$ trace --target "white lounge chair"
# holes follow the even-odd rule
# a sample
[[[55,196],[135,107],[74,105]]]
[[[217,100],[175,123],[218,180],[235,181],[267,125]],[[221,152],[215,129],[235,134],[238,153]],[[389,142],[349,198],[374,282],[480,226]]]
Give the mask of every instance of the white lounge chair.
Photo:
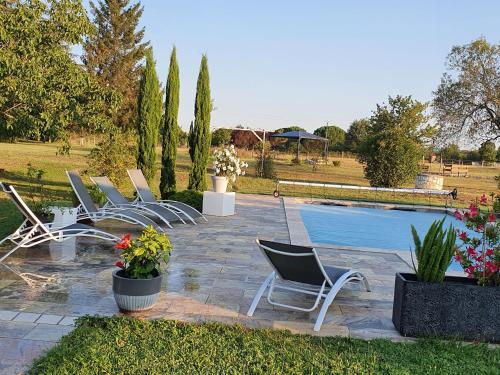
[[[364,285],[366,291],[370,291],[370,286],[365,276],[356,270],[327,266],[323,266],[315,249],[310,247],[292,245],[256,239],[257,244],[269,263],[273,270],[264,281],[254,298],[246,315],[252,316],[264,292],[269,288],[267,300],[270,304],[300,311],[309,312],[317,308],[322,298],[325,298],[314,326],[314,331],[319,331],[329,307],[340,289],[348,282],[356,282]],[[272,298],[272,294],[277,289],[285,290],[315,296],[315,301],[312,307],[307,308],[275,302]]]
[[[158,232],[165,232],[156,222],[136,211],[129,208],[115,208],[109,207],[97,208],[92,199],[78,173],[74,171],[66,171],[69,180],[74,192],[81,204],[78,206],[77,221],[86,220],[90,220],[93,222],[109,219],[113,219],[146,227],[149,225],[153,226]],[[172,225],[166,224],[170,227]]]
[[[0,183],[2,190],[9,196],[24,218],[23,223],[15,232],[1,240],[0,244],[8,240],[15,244],[15,247],[0,258],[0,264],[19,248],[28,248],[52,240],[59,242],[75,237],[92,237],[110,241],[119,241],[118,237],[106,232],[87,225],[77,223],[69,225],[60,226],[56,223],[42,223],[40,220],[31,210],[18,194],[13,186],[7,186]]]
[[[174,209],[186,219],[190,221],[194,224],[197,224],[194,219],[201,218],[208,222],[205,216],[193,207],[182,202],[171,200],[157,200],[153,193],[152,193],[146,180],[141,170],[139,169],[129,169],[127,172],[137,192],[138,200],[147,203],[154,203]]]
[[[108,177],[104,176],[99,177],[89,177],[106,196],[108,206],[119,208],[129,208],[137,210],[147,215],[158,217],[170,226],[170,222],[179,221],[185,224],[185,222],[178,213],[177,213],[171,208],[154,203],[145,203],[141,201],[137,201],[131,202],[121,194],[113,184]]]

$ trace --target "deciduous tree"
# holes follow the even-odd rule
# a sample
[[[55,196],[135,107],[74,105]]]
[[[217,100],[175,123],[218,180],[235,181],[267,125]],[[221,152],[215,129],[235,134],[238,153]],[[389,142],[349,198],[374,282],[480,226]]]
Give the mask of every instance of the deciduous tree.
[[[422,143],[422,138],[427,130],[426,126],[425,105],[408,97],[398,96],[394,98],[389,97],[388,105],[378,105],[371,118],[367,136],[359,147],[358,158],[364,165],[364,173],[371,186],[390,187],[398,187],[407,182],[413,181],[418,171],[418,164],[423,154]]]
[[[179,96],[180,83],[179,78],[179,69],[176,58],[176,48],[174,47],[171,54],[169,70],[166,86],[165,113],[162,131],[162,166],[161,173],[160,192],[163,199],[167,199],[169,195],[176,191],[176,177],[175,173],[179,130],[178,122]]]
[[[197,85],[195,104],[195,119],[191,127],[189,137],[190,151],[190,155],[192,162],[189,178],[189,183],[188,188],[194,190],[203,191],[207,189],[206,174],[206,170],[209,158],[209,154],[211,141],[210,124],[211,111],[213,107],[211,99],[210,88],[208,65],[206,55],[203,55],[201,62]]]
[[[355,153],[357,152],[360,145],[367,135],[368,129],[370,124],[369,119],[361,119],[357,120],[354,120],[351,124],[346,134],[345,141],[345,150]]]
[[[438,88],[434,93],[433,108],[434,115],[441,126],[441,137],[446,139],[467,135],[472,140],[495,140],[500,138],[500,44],[489,44],[485,39],[480,38],[467,45],[453,47],[447,59],[447,66],[452,73],[445,73]]]
[[[494,142],[488,141],[487,141],[483,143],[482,144],[479,150],[479,151],[481,158],[482,161],[489,163],[495,162],[497,154],[496,146]]]

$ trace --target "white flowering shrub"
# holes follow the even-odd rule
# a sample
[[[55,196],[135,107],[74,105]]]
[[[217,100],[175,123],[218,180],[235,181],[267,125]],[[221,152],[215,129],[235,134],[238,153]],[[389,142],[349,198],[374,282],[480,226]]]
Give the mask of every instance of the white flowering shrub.
[[[234,145],[221,149],[214,151],[214,160],[213,165],[215,172],[215,176],[222,176],[227,177],[230,181],[235,182],[237,176],[241,175],[245,175],[245,170],[248,166],[248,164],[240,160],[237,155]]]

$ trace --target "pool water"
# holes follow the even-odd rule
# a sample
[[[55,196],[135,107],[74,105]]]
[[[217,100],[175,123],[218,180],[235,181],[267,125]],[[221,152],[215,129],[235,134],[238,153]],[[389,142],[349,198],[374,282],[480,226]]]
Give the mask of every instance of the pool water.
[[[390,210],[378,208],[352,207],[325,205],[303,205],[300,210],[302,219],[312,243],[319,243],[346,246],[375,248],[389,250],[409,251],[414,249],[413,238],[411,234],[411,224],[415,227],[422,240],[433,221],[442,219],[445,215],[444,213],[395,210]],[[445,228],[451,224],[457,229],[464,230],[473,236],[473,232],[466,229],[465,224],[446,214]],[[453,260],[448,271],[462,271],[461,266]]]

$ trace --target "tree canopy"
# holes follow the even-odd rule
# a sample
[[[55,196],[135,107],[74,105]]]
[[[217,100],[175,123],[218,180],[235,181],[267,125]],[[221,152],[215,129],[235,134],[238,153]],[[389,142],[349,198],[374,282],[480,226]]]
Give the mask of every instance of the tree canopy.
[[[495,140],[500,138],[500,44],[489,44],[485,39],[480,38],[467,45],[453,47],[447,59],[447,67],[453,73],[444,73],[440,84],[434,94],[433,111],[438,123],[441,127],[441,137],[447,139],[451,136],[455,137],[467,135],[471,140]]]
[[[491,141],[487,141],[483,143],[479,149],[480,156],[482,161],[490,163],[496,161],[497,152],[495,143]]]
[[[398,96],[394,98],[390,97],[387,105],[378,105],[370,119],[370,124],[366,137],[359,147],[358,158],[364,165],[365,176],[372,186],[385,187],[398,187],[407,182],[413,181],[418,171],[418,164],[423,154],[422,145],[422,139],[426,132],[426,126],[425,105],[408,97]]]
[[[346,133],[343,129],[339,127],[334,125],[328,126],[323,126],[315,130],[314,129],[314,134],[329,139],[329,149],[331,150],[338,151],[343,150]]]
[[[360,119],[358,120],[354,120],[351,124],[346,134],[345,139],[345,143],[344,148],[348,151],[356,153],[360,145],[367,135],[370,124],[369,119]]]
[[[144,35],[144,28],[138,28],[139,23],[143,10],[139,2],[130,5],[130,0],[101,0],[96,3],[90,2],[91,11],[94,18],[95,32],[90,34],[85,40],[83,45],[84,51],[82,60],[87,70],[95,75],[103,87],[112,87],[121,97],[121,103],[117,112],[113,117],[114,124],[123,129],[130,129],[134,128],[137,112],[137,98],[141,69],[140,61],[145,57],[145,52],[148,47],[148,42],[142,42]]]
[[[109,115],[117,108],[118,100],[111,90],[102,87],[83,69],[71,58],[70,47],[82,42],[84,35],[91,33],[92,29],[84,8],[79,0],[67,0],[29,1],[13,0],[0,3],[0,137],[13,140],[17,137],[47,141],[65,138],[70,130],[76,131],[83,128],[87,131],[98,130],[111,126]]]

